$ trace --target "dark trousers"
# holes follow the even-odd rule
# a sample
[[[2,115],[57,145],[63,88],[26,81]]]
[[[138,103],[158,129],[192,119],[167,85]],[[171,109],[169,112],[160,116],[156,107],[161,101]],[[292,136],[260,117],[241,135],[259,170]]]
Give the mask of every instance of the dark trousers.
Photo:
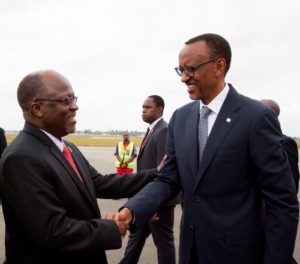
[[[176,262],[175,249],[173,229],[174,223],[174,210],[175,206],[167,206],[162,208],[158,213],[159,217],[158,221],[154,223],[150,222],[143,227],[135,231],[130,233],[128,242],[123,259],[121,260],[120,264],[134,264],[138,262],[146,240],[150,233],[151,233],[155,245],[157,249],[157,254],[158,264],[175,264]]]

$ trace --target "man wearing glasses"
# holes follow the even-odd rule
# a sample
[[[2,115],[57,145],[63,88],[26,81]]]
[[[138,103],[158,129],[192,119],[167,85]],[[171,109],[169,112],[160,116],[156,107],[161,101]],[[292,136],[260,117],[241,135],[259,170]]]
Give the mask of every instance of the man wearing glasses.
[[[190,98],[194,101],[176,110],[169,123],[167,146],[167,158],[164,168],[157,178],[126,203],[116,218],[125,221],[137,228],[148,220],[159,207],[182,190],[183,210],[181,226],[179,263],[215,264],[291,264],[297,230],[299,210],[295,186],[290,168],[281,144],[283,139],[278,120],[269,108],[256,101],[239,94],[230,83],[225,82],[225,77],[230,67],[231,57],[231,49],[228,42],[221,36],[214,34],[204,34],[188,40],[179,55],[179,66],[176,71],[186,85]]]
[[[126,224],[110,217],[102,220],[96,198],[111,198],[115,199],[131,196],[143,186],[154,178],[157,169],[141,172],[137,175],[126,175],[119,177],[115,174],[104,176],[98,173],[88,162],[74,145],[61,138],[75,131],[77,106],[77,99],[68,80],[55,71],[47,70],[30,74],[21,81],[17,92],[19,104],[22,110],[25,121],[24,128],[10,145],[1,158],[0,187],[6,226],[5,246],[7,263],[23,263],[38,264],[51,263],[94,264],[107,263],[104,250],[120,248],[122,239],[128,229]]]

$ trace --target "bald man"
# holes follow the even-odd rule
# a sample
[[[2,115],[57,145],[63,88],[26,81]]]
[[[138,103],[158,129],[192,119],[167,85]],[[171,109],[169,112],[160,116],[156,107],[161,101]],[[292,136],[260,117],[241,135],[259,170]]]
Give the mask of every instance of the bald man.
[[[51,70],[46,70],[32,73],[26,76],[19,85],[17,92],[19,104],[22,110],[25,121],[24,128],[3,154],[1,161],[0,182],[0,190],[6,227],[5,243],[7,264],[13,263],[48,264],[75,264],[79,263],[98,264],[107,263],[105,250],[120,248],[122,240],[128,226],[124,223],[115,219],[111,216],[105,219],[101,218],[96,198],[111,198],[116,199],[130,196],[154,178],[157,169],[141,172],[136,175],[125,175],[119,178],[117,174],[103,176],[95,170],[84,157],[76,146],[62,139],[66,135],[75,132],[77,106],[77,99],[70,83],[63,75]]]

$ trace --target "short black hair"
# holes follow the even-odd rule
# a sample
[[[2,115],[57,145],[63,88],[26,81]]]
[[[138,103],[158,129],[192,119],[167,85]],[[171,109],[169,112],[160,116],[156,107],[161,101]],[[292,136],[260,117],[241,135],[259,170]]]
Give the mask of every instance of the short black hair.
[[[152,95],[148,96],[148,98],[152,98],[156,107],[162,107],[162,109],[164,109],[164,105],[165,106],[163,98],[157,95]]]
[[[32,73],[24,77],[20,83],[17,90],[17,94],[18,102],[20,106],[23,111],[27,111],[29,102],[32,100],[37,93],[45,88],[45,85],[39,72],[35,72],[37,73]]]
[[[211,52],[211,57],[214,58],[224,58],[226,62],[225,74],[225,76],[228,71],[230,67],[231,61],[231,57],[232,55],[230,46],[227,40],[225,39],[221,36],[216,34],[210,33],[206,33],[192,38],[186,42],[185,43],[186,45],[194,43],[200,41],[205,41],[208,47],[210,48]]]

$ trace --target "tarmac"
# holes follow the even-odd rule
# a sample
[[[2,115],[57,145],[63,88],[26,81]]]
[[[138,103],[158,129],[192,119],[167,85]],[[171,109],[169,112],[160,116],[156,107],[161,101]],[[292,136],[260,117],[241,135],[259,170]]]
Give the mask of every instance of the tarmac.
[[[115,148],[109,147],[80,147],[80,149],[92,165],[97,169],[99,173],[104,174],[115,173],[114,164],[114,154]],[[152,264],[157,263],[156,253],[156,249],[151,236],[146,241],[139,263],[142,264]],[[126,201],[126,199],[115,200],[105,199],[99,199],[98,202],[102,216],[103,218],[106,214],[110,214],[116,212]],[[122,259],[127,242],[128,235],[124,238],[122,248],[117,250],[110,250],[106,251],[108,262],[110,264],[117,264]],[[181,215],[181,208],[178,204],[175,209],[175,215],[174,234],[177,258],[178,263],[179,232],[179,227]],[[2,263],[5,257],[4,238],[4,233],[5,226],[1,207],[0,212],[0,263]],[[300,264],[300,232],[298,232],[297,237],[294,254],[296,261]]]

